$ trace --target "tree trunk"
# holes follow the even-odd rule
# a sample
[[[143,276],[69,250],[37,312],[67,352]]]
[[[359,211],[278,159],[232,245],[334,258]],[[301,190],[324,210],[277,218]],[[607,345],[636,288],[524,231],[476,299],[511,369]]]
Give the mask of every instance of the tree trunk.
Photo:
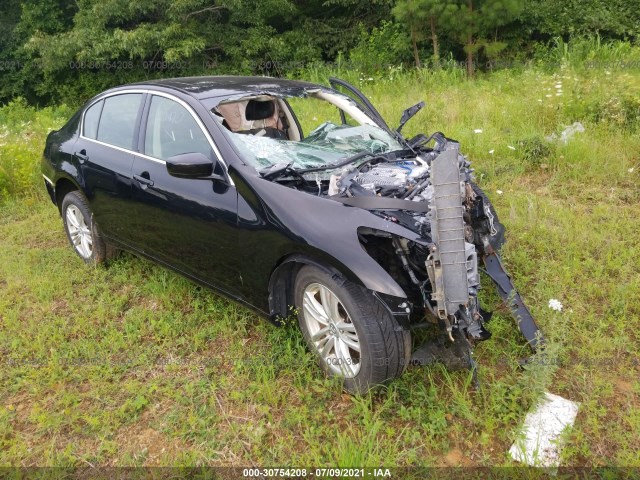
[[[469,0],[468,3],[469,17],[469,21],[467,39],[467,76],[471,79],[474,75],[474,67],[473,60],[474,62],[473,47],[473,0]]]
[[[413,50],[413,52],[416,68],[421,68],[421,64],[418,51],[417,44],[416,34],[415,30],[413,26],[411,26],[411,38]]]
[[[435,18],[432,14],[430,17],[430,22],[431,36],[433,47],[433,57],[435,65],[438,66],[440,62],[439,51],[438,36],[437,38],[436,29]]]
[[[474,57],[472,48],[473,46],[473,38],[471,34],[469,34],[467,40],[467,58],[466,62],[467,70],[467,76],[471,79],[474,75]]]

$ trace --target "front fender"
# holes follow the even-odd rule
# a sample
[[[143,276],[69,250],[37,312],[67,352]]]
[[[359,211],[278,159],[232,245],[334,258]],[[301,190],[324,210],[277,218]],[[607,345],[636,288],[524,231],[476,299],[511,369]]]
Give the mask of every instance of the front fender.
[[[351,281],[373,291],[399,298],[407,298],[406,294],[396,280],[366,252],[359,239],[358,230],[364,228],[386,232],[420,243],[426,243],[417,233],[360,208],[347,206],[329,199],[316,196],[256,177],[244,178],[236,174],[235,181],[239,194],[239,222],[244,228],[253,230],[250,235],[242,235],[243,251],[255,252],[254,256],[247,260],[247,268],[255,272],[253,287],[260,289],[268,286],[255,277],[264,275],[269,280],[274,270],[285,259],[295,255],[303,255],[318,262],[336,269]]]

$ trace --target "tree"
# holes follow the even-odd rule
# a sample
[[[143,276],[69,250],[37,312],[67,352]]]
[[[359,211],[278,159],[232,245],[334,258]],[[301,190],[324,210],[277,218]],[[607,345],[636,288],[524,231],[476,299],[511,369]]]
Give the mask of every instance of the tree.
[[[314,45],[305,44],[306,39],[293,28],[299,14],[292,0],[267,0],[257,3],[243,0],[150,0],[143,2],[132,0],[78,0],[75,15],[70,15],[68,28],[51,32],[41,28],[31,28],[23,48],[28,61],[41,68],[42,81],[37,84],[39,98],[45,102],[60,101],[70,97],[86,97],[108,86],[153,77],[213,73],[255,73],[265,59],[282,61],[316,59],[320,50]],[[31,23],[25,23],[24,27],[29,30]]]
[[[466,55],[466,61],[467,75],[471,78],[474,74],[474,59],[480,50],[484,48],[485,52],[493,56],[507,45],[497,40],[496,29],[514,20],[522,11],[524,7],[524,0],[458,0],[458,12],[451,18],[455,19],[450,23],[449,28],[464,48]],[[489,38],[493,32],[493,40]]]
[[[398,0],[393,10],[394,17],[409,28],[410,35],[415,64],[417,68],[421,68],[418,46],[418,42],[424,39],[424,31],[429,30],[433,51],[433,59],[435,64],[439,64],[440,56],[440,51],[437,30],[438,24],[447,24],[451,21],[451,17],[457,10],[456,5],[444,0]]]

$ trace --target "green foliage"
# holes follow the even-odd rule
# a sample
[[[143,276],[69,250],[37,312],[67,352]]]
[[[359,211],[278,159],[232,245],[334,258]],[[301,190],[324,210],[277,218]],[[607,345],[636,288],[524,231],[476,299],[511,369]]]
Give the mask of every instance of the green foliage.
[[[521,151],[521,155],[523,159],[529,166],[538,168],[548,160],[552,154],[554,149],[554,144],[545,140],[541,135],[536,135],[524,139],[517,142]]]
[[[417,43],[430,36],[432,45],[434,62],[438,65],[440,58],[440,49],[438,39],[439,27],[443,26],[446,32],[448,26],[453,24],[458,8],[454,2],[449,2],[441,0],[398,0],[393,10],[394,17],[408,28],[414,48],[414,59],[417,67],[420,67],[420,61]]]
[[[141,3],[130,0],[84,0],[71,4],[62,1],[49,3],[38,0],[24,0],[22,16],[14,15],[6,30],[14,32],[15,41],[5,46],[4,51],[13,55],[7,78],[0,79],[0,101],[21,94],[31,103],[41,102],[46,103],[77,102],[101,91],[104,87],[147,78],[214,73],[262,73],[280,75],[298,70],[315,61],[333,60],[338,52],[350,48],[356,43],[359,29],[369,30],[389,15],[390,1],[379,0],[373,11],[366,2],[346,0],[327,2],[317,0],[301,4],[290,0],[272,0],[257,3],[244,0],[222,0],[214,4],[201,0],[153,0]],[[19,10],[20,2],[14,1],[13,6]],[[333,14],[327,18],[327,9]]]
[[[633,37],[637,38],[640,34],[640,10],[637,3],[625,0],[566,0],[562,1],[548,0],[527,0],[524,15],[526,25],[534,32],[554,36],[560,36],[567,37],[571,35],[598,34],[611,38],[626,38]]]
[[[629,0],[571,0],[559,3],[551,0],[315,0],[300,3],[293,0],[271,0],[256,3],[245,0],[219,0],[214,3],[203,0],[151,0],[143,3],[130,0],[6,0],[0,25],[0,104],[20,95],[33,105],[62,104],[78,105],[94,94],[111,86],[152,78],[210,74],[258,74],[292,76],[327,62],[352,61],[368,75],[381,72],[390,66],[447,67],[456,62],[466,62],[468,75],[477,69],[490,70],[513,61],[523,63],[531,59],[560,54],[553,38],[562,38],[561,43],[576,35],[593,35],[606,46],[611,39],[635,40],[640,34],[640,10]]]
[[[406,34],[401,26],[392,22],[384,21],[379,28],[373,28],[369,33],[364,26],[360,26],[360,37],[358,42],[355,47],[351,50],[350,55],[351,66],[368,73],[381,71],[393,66],[409,61],[411,57],[410,45]]]
[[[6,105],[0,108],[0,205],[11,198],[39,197],[42,192],[38,190],[42,185],[42,179],[40,171],[40,161],[46,136],[51,129],[60,127],[73,112],[64,106],[56,108],[48,108],[37,110],[33,107],[28,106],[25,100],[20,97]]]

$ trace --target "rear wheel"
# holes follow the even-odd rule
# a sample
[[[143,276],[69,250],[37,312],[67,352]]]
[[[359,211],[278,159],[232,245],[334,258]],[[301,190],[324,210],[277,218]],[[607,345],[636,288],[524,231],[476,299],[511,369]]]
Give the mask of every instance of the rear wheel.
[[[400,375],[408,364],[411,352],[411,332],[398,329],[398,324],[378,299],[359,286],[334,276],[316,266],[304,266],[297,275],[295,285],[295,295],[299,324],[309,348],[317,355],[320,365],[328,375],[343,379],[345,389],[352,393],[364,393],[376,385],[384,383]]]
[[[98,264],[117,255],[117,249],[104,241],[99,232],[97,225],[94,221],[86,199],[80,191],[71,191],[65,196],[62,202],[61,209],[61,213],[66,234],[71,245],[75,251],[85,263],[92,264]]]

